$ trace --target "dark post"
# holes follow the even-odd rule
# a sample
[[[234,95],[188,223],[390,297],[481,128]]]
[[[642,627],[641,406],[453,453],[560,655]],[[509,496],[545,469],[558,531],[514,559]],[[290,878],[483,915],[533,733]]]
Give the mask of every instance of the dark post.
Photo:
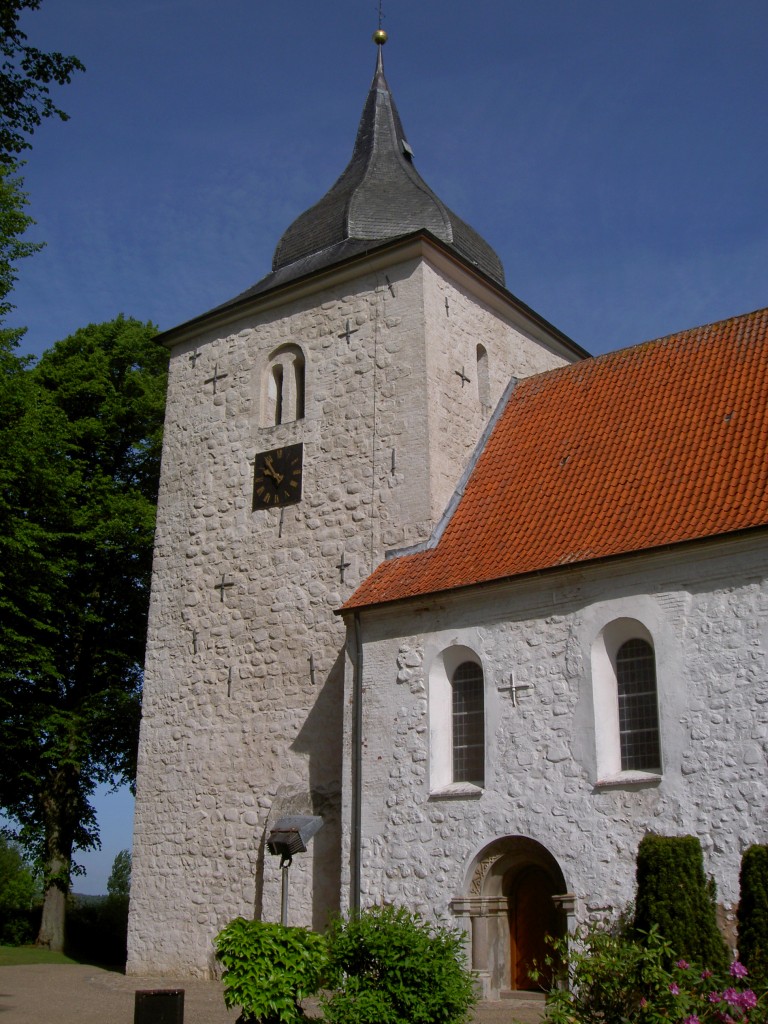
[[[136,990],[135,995],[135,1001],[134,1024],[183,1024],[184,1016],[184,989],[168,989],[164,990]]]

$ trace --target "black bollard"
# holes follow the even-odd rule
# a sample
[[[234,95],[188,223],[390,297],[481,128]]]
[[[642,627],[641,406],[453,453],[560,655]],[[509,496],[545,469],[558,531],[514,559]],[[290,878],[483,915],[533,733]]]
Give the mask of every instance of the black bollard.
[[[136,990],[135,995],[135,1001],[134,1024],[183,1024],[184,1016],[184,989],[160,989],[156,990]]]

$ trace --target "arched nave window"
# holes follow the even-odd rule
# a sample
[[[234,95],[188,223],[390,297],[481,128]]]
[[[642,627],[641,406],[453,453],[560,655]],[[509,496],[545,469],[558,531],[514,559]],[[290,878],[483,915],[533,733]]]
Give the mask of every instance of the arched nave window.
[[[594,642],[592,650],[592,671],[597,773],[598,781],[610,781],[623,773],[637,772],[659,774],[662,769],[661,740],[658,706],[656,656],[652,637],[648,629],[638,620],[621,618],[608,623]]]
[[[435,793],[462,786],[478,793],[485,784],[485,689],[483,668],[477,655],[468,647],[456,645],[443,650],[433,661],[429,676],[430,754],[430,790]]]
[[[452,744],[453,782],[465,782],[483,787],[485,780],[484,682],[482,668],[474,662],[462,662],[453,673],[452,682]]]
[[[621,770],[659,771],[661,765],[660,750],[655,656],[652,644],[641,638],[635,637],[623,642],[616,654],[616,671],[619,723]]]
[[[305,362],[303,353],[297,345],[284,345],[273,352],[269,359],[266,375],[266,391],[262,426],[273,426],[304,418],[305,412]]]

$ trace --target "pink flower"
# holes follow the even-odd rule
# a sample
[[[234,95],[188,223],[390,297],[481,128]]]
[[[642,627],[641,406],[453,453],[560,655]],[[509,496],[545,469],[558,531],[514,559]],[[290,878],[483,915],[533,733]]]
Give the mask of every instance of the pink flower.
[[[722,994],[722,998],[731,1005],[740,1006],[740,994],[733,988],[726,988]]]
[[[744,1009],[751,1009],[757,1007],[757,998],[755,993],[750,988],[740,993],[739,1000],[740,1006]]]
[[[695,1014],[694,1014],[684,1019],[683,1024],[700,1024],[699,1017]]]
[[[646,998],[645,997],[641,997],[640,1002],[640,1006],[641,1008],[645,1008],[648,1004],[648,1002]]]
[[[684,970],[688,969],[690,965],[685,959],[681,959],[677,961],[676,966],[681,969]]]
[[[712,977],[712,972],[706,969],[701,972],[700,978],[704,980],[708,978]]]
[[[713,991],[708,994],[708,1002],[712,1004],[721,1002],[721,995],[717,992]]]
[[[734,961],[730,967],[730,973],[733,978],[743,978],[748,975],[748,971],[746,967],[738,961]]]
[[[680,991],[679,986],[674,982],[669,984],[669,991],[674,995],[678,995]]]

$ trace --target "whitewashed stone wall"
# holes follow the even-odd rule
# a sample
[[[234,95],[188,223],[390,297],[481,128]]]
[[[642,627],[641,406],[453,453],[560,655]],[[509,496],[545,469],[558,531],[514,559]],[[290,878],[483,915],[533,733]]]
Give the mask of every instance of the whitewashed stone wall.
[[[132,973],[207,975],[214,969],[212,938],[236,914],[279,919],[279,870],[263,845],[270,826],[283,814],[321,814],[326,824],[291,868],[291,922],[321,927],[340,903],[344,624],[333,613],[388,549],[426,538],[476,443],[487,415],[453,371],[475,356],[474,316],[493,362],[492,397],[497,401],[509,376],[564,362],[566,355],[513,323],[513,316],[490,313],[466,285],[470,275],[438,273],[419,258],[375,270],[362,266],[358,278],[288,293],[282,306],[265,299],[238,323],[206,330],[172,350],[151,604],[137,790],[128,970]],[[298,442],[304,445],[303,500],[282,510],[252,511],[253,461],[256,452]],[[295,422],[265,427],[266,375],[270,353],[288,342],[302,349],[306,376],[305,417]],[[451,315],[438,332],[427,331],[437,293],[450,296]],[[430,468],[439,452],[440,470]]]
[[[702,841],[706,870],[715,877],[726,923],[733,920],[741,852],[752,842],[768,842],[768,615],[768,545],[762,537],[704,544],[595,567],[552,573],[527,581],[360,613],[363,644],[362,903],[394,901],[436,918],[451,919],[450,901],[468,894],[473,870],[490,844],[503,837],[528,837],[545,847],[558,862],[568,891],[576,895],[576,921],[618,914],[634,896],[634,854],[646,831],[672,835],[694,834]],[[659,780],[598,786],[591,646],[607,623],[626,616],[642,622],[653,636],[657,664],[663,772]],[[480,655],[485,675],[486,719],[486,786],[476,797],[454,798],[434,793],[430,780],[430,673],[442,651],[460,644]],[[502,964],[488,993],[507,987]],[[509,687],[512,678],[518,687],[515,707]]]

